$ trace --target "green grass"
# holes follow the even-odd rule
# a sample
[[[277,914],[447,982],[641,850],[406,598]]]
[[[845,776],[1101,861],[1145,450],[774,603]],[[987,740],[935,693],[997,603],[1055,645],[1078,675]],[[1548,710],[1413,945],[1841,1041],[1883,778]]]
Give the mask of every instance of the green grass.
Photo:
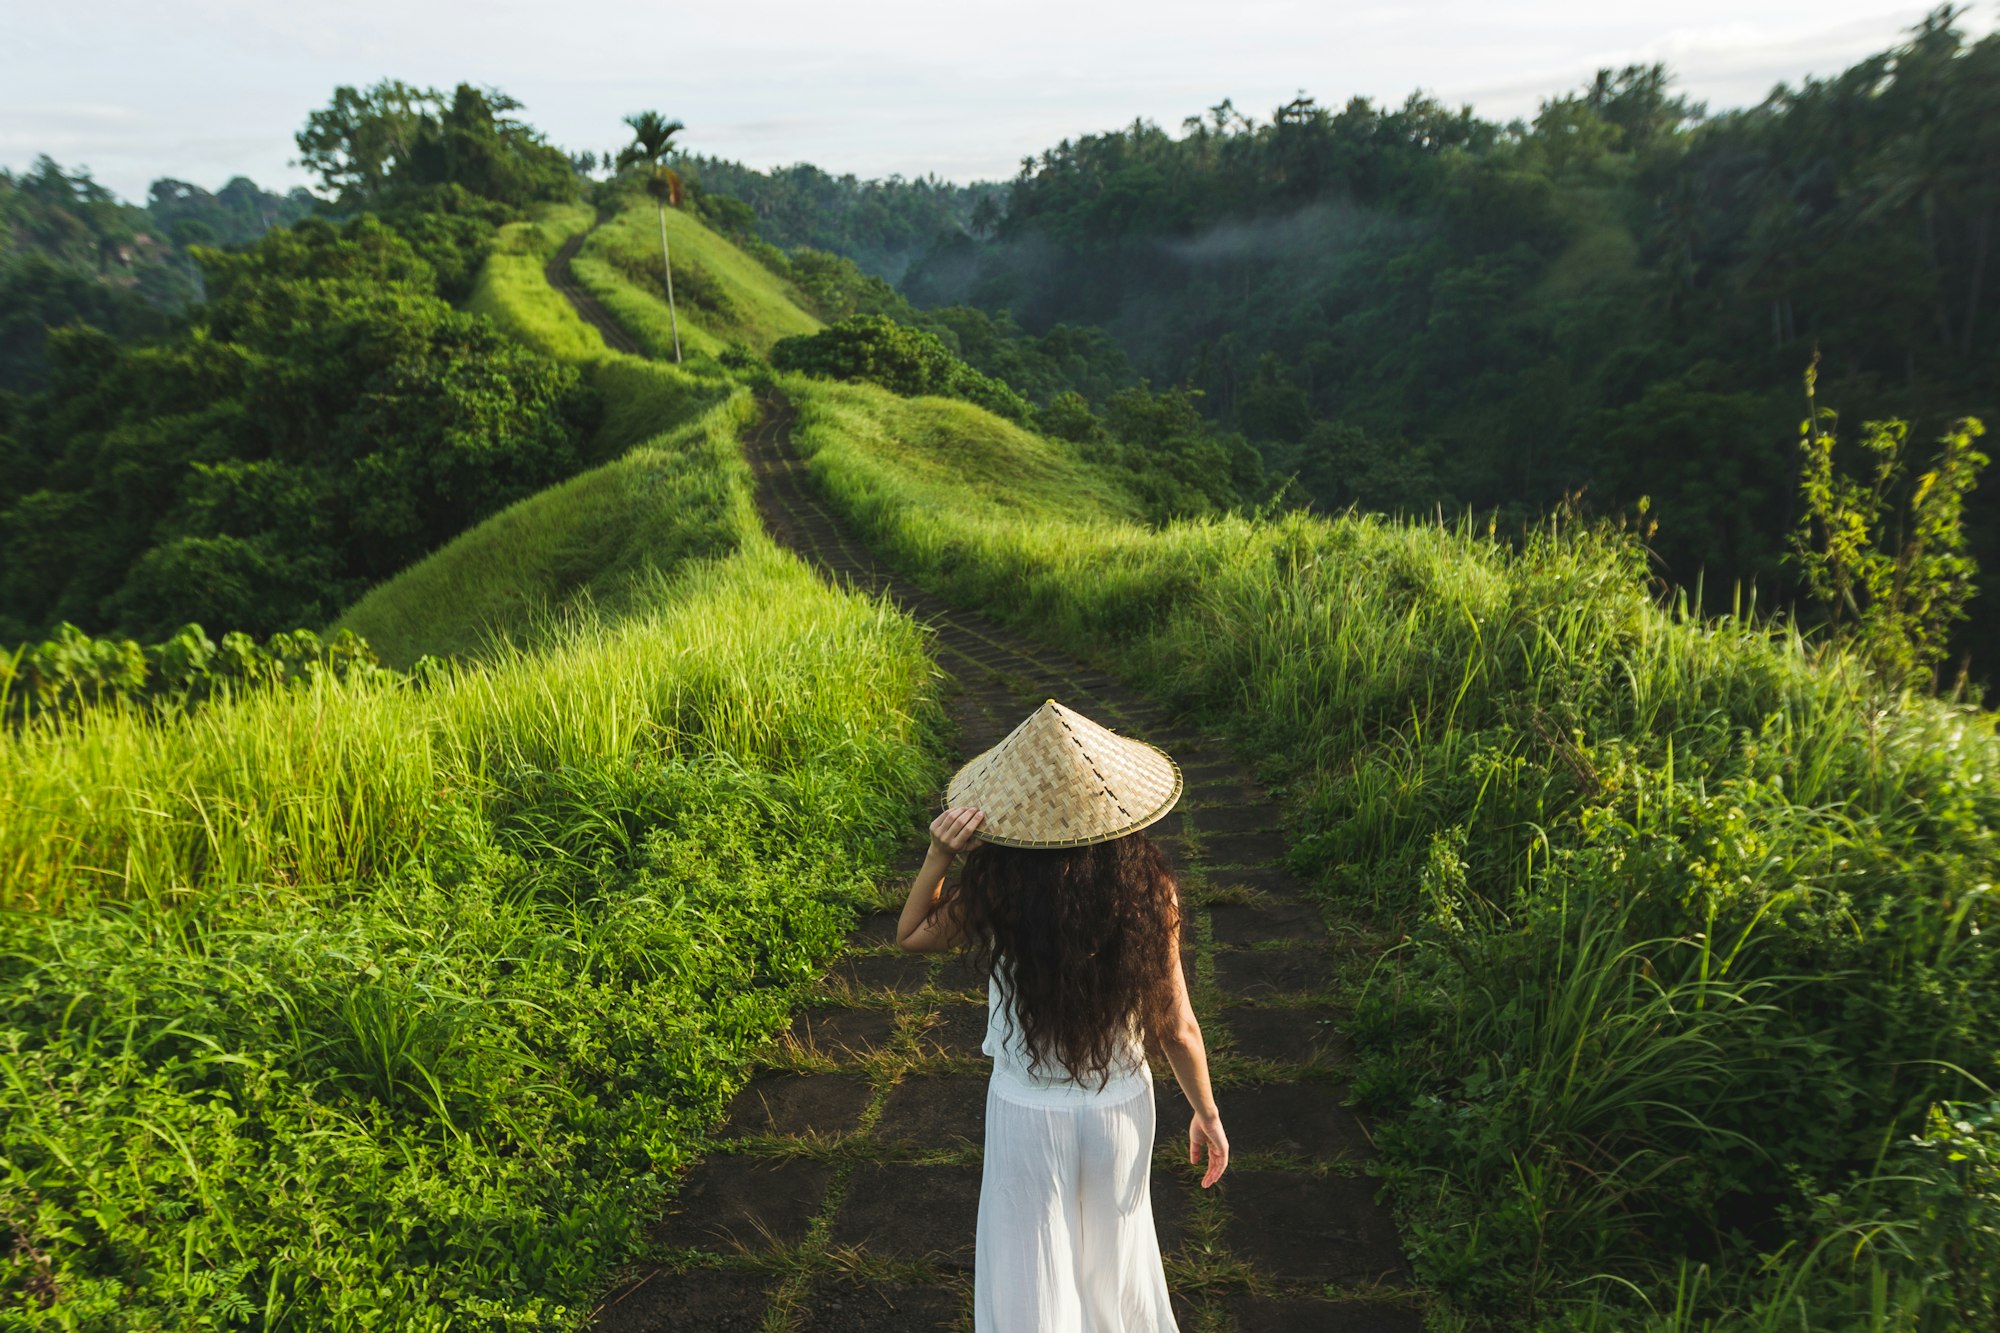
[[[543,280],[543,266],[569,236],[589,228],[595,214],[583,205],[545,205],[538,221],[515,222],[502,227],[466,303],[468,310],[493,320],[502,330],[522,342],[566,361],[585,362],[608,354],[600,334],[583,321],[565,299]]]
[[[749,391],[740,390],[693,422],[624,453],[622,457],[510,507],[374,590],[347,612],[338,625],[361,634],[390,666],[407,667],[423,655],[470,656],[488,651],[498,640],[518,641],[555,622],[554,615],[582,602],[609,613],[644,604],[658,589],[653,576],[687,560],[726,552],[757,528],[736,433],[755,415]]]
[[[467,303],[469,310],[492,319],[511,336],[546,355],[579,366],[602,400],[603,418],[586,452],[590,462],[611,461],[633,446],[659,437],[664,431],[682,426],[733,392],[733,380],[714,366],[683,368],[609,350],[598,331],[583,321],[566,299],[549,286],[543,273],[546,263],[569,237],[592,226],[593,211],[577,205],[544,205],[537,221],[516,222],[503,227]]]
[[[0,1213],[7,1226],[0,1295],[9,1328],[573,1329],[637,1243],[747,1068],[831,954],[940,769],[935,675],[918,628],[882,604],[828,588],[758,531],[737,439],[751,402],[732,382],[609,353],[545,288],[540,264],[583,215],[558,210],[514,228],[483,274],[474,303],[531,344],[588,367],[606,401],[596,469],[501,513],[372,593],[348,614],[399,665],[428,653],[448,659],[412,679],[319,676],[292,690],[251,690],[159,716],[110,706],[0,732]]]
[[[927,747],[931,669],[915,628],[875,604],[830,590],[761,540],[726,558],[685,565],[638,614],[577,620],[556,645],[450,669],[421,686],[334,682],[218,703],[164,726],[108,709],[71,728],[35,725],[0,739],[0,848],[5,848],[8,914],[0,918],[1,1209],[25,1250],[2,1272],[14,1327],[121,1329],[189,1326],[335,1328],[574,1327],[741,1079],[746,1054],[769,1037],[831,952],[937,764]],[[44,1278],[63,1298],[40,1313],[30,1295]]]
[[[665,221],[675,275],[675,303],[684,358],[714,358],[734,342],[761,354],[782,337],[818,331],[822,325],[791,285],[682,210],[667,209]],[[577,278],[654,358],[672,358],[673,341],[661,267],[660,219],[651,200],[631,201],[617,216],[593,234],[571,267]]]
[[[1383,1162],[1415,1264],[1460,1327],[1623,1327],[1680,1305],[1674,1328],[1740,1319],[1798,1327],[1947,1329],[1991,1319],[2000,1248],[2000,1184],[1902,1143],[1937,1103],[2000,1083],[2000,963],[1993,950],[2000,751],[1990,713],[1883,689],[1854,659],[1774,624],[1697,617],[1653,602],[1644,556],[1620,533],[1562,522],[1503,541],[1478,526],[1293,515],[1141,527],[1074,456],[988,427],[965,456],[950,452],[966,427],[933,405],[795,380],[799,444],[818,483],[884,553],[933,590],[1101,660],[1231,729],[1287,795],[1295,864],[1396,946],[1355,996],[1359,1095],[1379,1116]]]

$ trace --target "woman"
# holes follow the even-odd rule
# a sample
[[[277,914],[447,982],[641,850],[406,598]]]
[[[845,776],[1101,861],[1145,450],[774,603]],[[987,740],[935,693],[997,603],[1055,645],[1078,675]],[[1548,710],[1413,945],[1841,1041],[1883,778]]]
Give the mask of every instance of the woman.
[[[1202,1187],[1211,1187],[1227,1167],[1228,1143],[1212,1096],[1201,1032],[1190,1006],[1179,951],[1181,913],[1175,881],[1159,851],[1141,831],[1170,811],[1182,792],[1179,770],[1163,752],[1107,730],[1050,700],[998,744],[963,767],[948,786],[947,808],[931,825],[931,847],[898,922],[898,943],[916,953],[967,946],[969,960],[989,978],[986,1053],[995,1059],[986,1104],[984,1164],[975,1247],[974,1309],[976,1333],[1176,1333],[1153,1222],[1148,1184],[1156,1116],[1147,1050],[1166,1056],[1194,1113],[1189,1129],[1190,1163],[1208,1157]],[[956,885],[942,883],[953,858],[966,857]]]

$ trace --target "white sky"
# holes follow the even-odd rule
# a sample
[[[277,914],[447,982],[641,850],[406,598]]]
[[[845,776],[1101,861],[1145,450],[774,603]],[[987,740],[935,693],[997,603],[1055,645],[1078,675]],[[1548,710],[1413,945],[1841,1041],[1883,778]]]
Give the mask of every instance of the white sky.
[[[520,114],[565,149],[614,149],[626,140],[622,115],[647,108],[687,122],[686,148],[763,167],[802,161],[863,176],[935,174],[957,180],[1012,178],[1021,159],[1063,139],[1148,118],[1170,129],[1225,97],[1260,120],[1302,90],[1336,107],[1355,93],[1395,103],[1417,88],[1496,120],[1532,115],[1540,98],[1584,84],[1598,67],[1664,60],[1711,110],[1758,103],[1774,84],[1830,74],[1897,41],[1931,6],[1845,0],[1680,0],[1671,10],[1634,0],[1420,0],[1244,0],[1196,4],[1183,0],[1035,0],[951,5],[929,0],[797,0],[669,6],[656,0],[347,0],[339,6],[271,0],[102,0],[77,8],[47,0],[0,0],[0,164],[20,171],[43,151],[138,203],[155,177],[174,176],[214,190],[239,173],[272,190],[308,182],[291,137],[341,83],[362,87],[387,77],[447,89],[461,81],[502,89],[526,105]],[[1960,22],[1973,38],[1994,30],[2000,4],[1982,0]]]

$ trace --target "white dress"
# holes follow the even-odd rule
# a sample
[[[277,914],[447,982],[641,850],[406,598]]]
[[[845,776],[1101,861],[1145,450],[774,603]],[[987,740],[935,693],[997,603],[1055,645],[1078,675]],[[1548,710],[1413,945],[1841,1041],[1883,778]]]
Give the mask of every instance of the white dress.
[[[1030,1068],[1017,1021],[1008,1033],[1009,999],[999,967],[988,985],[988,1026],[983,1051],[995,1059],[986,1102],[984,1162],[975,1242],[974,1333],[1177,1333],[1154,1225],[1148,1178],[1156,1125],[1152,1077],[1136,1032],[1104,1088],[1071,1080],[1062,1066]]]

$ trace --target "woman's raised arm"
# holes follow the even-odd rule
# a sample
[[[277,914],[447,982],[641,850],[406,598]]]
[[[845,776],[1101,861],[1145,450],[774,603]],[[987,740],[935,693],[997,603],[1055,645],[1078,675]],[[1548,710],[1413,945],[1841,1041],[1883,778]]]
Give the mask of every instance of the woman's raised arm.
[[[945,951],[963,942],[964,932],[955,900],[943,898],[940,889],[953,857],[978,845],[977,830],[985,818],[981,811],[968,807],[954,807],[943,812],[932,822],[929,852],[911,887],[897,927],[897,943],[903,950],[920,953]]]

